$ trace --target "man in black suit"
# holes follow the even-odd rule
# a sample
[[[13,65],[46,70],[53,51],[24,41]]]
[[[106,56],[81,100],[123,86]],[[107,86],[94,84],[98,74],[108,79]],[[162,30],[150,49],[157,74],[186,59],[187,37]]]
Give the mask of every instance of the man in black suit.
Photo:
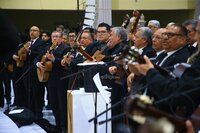
[[[40,29],[36,26],[32,26],[30,29],[29,34],[31,39],[30,42],[26,43],[30,46],[26,47],[27,52],[26,56],[27,56],[26,60],[24,64],[23,70],[24,78],[23,76],[23,81],[25,88],[26,101],[26,105],[25,106],[29,108],[35,114],[36,120],[38,120],[42,119],[43,116],[42,111],[44,103],[44,89],[43,84],[39,82],[37,75],[37,68],[34,63],[34,59],[42,53],[44,49],[45,45],[43,41],[39,38],[40,34]],[[14,58],[15,59],[19,58],[19,56],[15,55]]]
[[[191,19],[189,20],[184,21],[182,25],[187,28],[188,33],[187,37],[188,37],[187,41],[187,45],[185,47],[189,50],[190,54],[192,54],[197,51],[198,47],[197,49],[197,39],[195,35],[196,34],[196,30],[197,22],[199,21]]]
[[[164,67],[173,71],[174,65],[178,63],[186,62],[190,55],[189,51],[183,46],[186,44],[186,38],[187,32],[185,28],[181,25],[175,24],[173,25],[168,27],[168,29],[159,29],[154,33],[153,38],[153,46],[157,51],[162,50],[162,52],[157,56],[155,61],[152,61],[155,63],[160,66]],[[145,87],[146,81],[145,77],[142,78],[142,76],[135,78],[133,77],[137,77],[135,75],[139,76],[140,74],[136,73],[138,72],[134,72],[128,77],[129,85],[130,87],[131,85],[132,93],[135,92],[139,88]],[[166,37],[168,33],[171,33],[175,36],[171,36],[171,38],[168,38]],[[129,64],[129,68],[131,72],[132,70],[132,64]],[[182,36],[179,35],[183,34],[182,35]],[[133,80],[134,78],[134,82]]]
[[[156,57],[160,59],[157,60],[156,64],[163,67],[169,67],[174,65],[178,63],[185,62],[187,62],[187,60],[190,55],[190,53],[187,48],[183,47],[186,45],[187,41],[187,29],[181,25],[179,24],[174,24],[170,26],[169,26],[166,32],[164,33],[163,34],[163,38],[165,39],[166,43],[163,43],[163,47],[165,51],[158,56],[158,57]],[[162,56],[164,55],[162,54],[166,54],[166,56],[162,58],[160,58],[159,57]]]
[[[72,30],[72,31],[69,32],[69,44],[71,48],[70,53],[69,55],[64,56],[61,62],[61,64],[64,68],[66,71],[66,76],[68,76],[70,74],[74,74],[76,75],[66,78],[69,80],[68,84],[68,88],[66,89],[71,90],[80,89],[78,88],[83,87],[83,78],[82,73],[77,73],[78,71],[82,69],[82,67],[76,65],[79,63],[82,63],[83,61],[83,56],[77,51],[78,50],[74,48],[76,43],[75,41],[76,37],[76,32]],[[76,73],[78,74],[75,74]]]
[[[51,52],[47,52],[46,54],[46,58],[52,62],[52,70],[50,73],[48,81],[49,95],[50,100],[53,113],[55,117],[56,122],[56,126],[59,132],[60,131],[61,131],[65,133],[67,132],[67,90],[68,80],[60,80],[61,77],[65,76],[63,66],[61,65],[61,61],[63,57],[70,49],[71,48],[67,45],[61,43],[62,39],[61,33],[57,31],[53,31],[51,35],[53,45],[57,45],[55,49]],[[40,62],[37,62],[37,66],[41,69],[44,69],[45,66]]]
[[[122,67],[122,65],[117,63],[114,60],[113,62],[113,58],[107,58],[106,61],[109,62],[106,66],[102,66],[103,72],[105,72],[100,75],[105,76],[102,74],[109,74],[109,76],[114,77],[116,77],[120,75],[120,79],[113,78],[107,79],[102,80],[102,84],[108,86],[109,88],[113,88],[111,90],[111,105],[112,105],[118,102],[126,95],[127,91],[127,87],[125,83],[126,83],[126,74],[119,74],[118,72]],[[127,45],[127,30],[121,27],[115,27],[111,29],[110,38],[109,36],[108,48],[102,53],[109,57],[110,56],[114,55],[118,55],[119,53],[123,52],[123,48]],[[123,118],[119,118],[121,119],[115,120],[112,123],[112,132],[119,132],[118,129],[119,131],[118,127],[120,123],[123,123]],[[123,111],[121,106],[118,106],[112,109],[112,116],[120,115],[119,114]]]
[[[171,77],[165,77],[160,74],[158,70],[156,70],[150,61],[146,56],[144,58],[146,63],[144,64],[136,64],[134,65],[137,71],[146,76],[148,90],[152,92],[154,95],[159,97],[163,101],[156,101],[156,106],[161,106],[165,103],[166,103],[170,104],[171,110],[170,110],[173,115],[175,111],[172,109],[177,109],[177,107],[181,106],[185,108],[187,110],[183,110],[185,115],[190,115],[199,104],[200,103],[200,99],[199,95],[200,91],[199,86],[200,84],[198,80],[199,80],[200,70],[199,72],[200,66],[200,59],[199,54],[197,54],[193,63],[190,68],[186,69],[182,76],[180,78],[176,79],[175,79]],[[200,42],[200,31],[200,22],[198,22],[197,29],[197,34],[196,34],[198,38],[197,41],[199,45]],[[169,32],[167,36],[169,38],[175,36],[185,36],[184,34],[180,33],[181,34],[173,33],[173,34]]]
[[[156,52],[155,51],[152,47],[152,31],[147,27],[142,27],[140,28],[139,28],[134,36],[134,41],[135,45],[134,45],[138,50],[141,55],[146,55],[150,58],[154,57],[156,56]]]

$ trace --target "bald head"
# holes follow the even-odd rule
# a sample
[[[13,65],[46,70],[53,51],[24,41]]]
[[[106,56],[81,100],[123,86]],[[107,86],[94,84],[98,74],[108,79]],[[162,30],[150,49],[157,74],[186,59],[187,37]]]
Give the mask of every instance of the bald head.
[[[40,29],[36,26],[32,26],[29,31],[29,33],[31,40],[38,38],[40,35]]]
[[[153,36],[152,42],[153,40],[152,46],[156,51],[157,52],[162,51],[164,49],[163,46],[163,44],[164,46],[166,42],[167,43],[163,35],[164,32],[165,34],[166,30],[165,28],[161,28],[157,30],[156,30]]]

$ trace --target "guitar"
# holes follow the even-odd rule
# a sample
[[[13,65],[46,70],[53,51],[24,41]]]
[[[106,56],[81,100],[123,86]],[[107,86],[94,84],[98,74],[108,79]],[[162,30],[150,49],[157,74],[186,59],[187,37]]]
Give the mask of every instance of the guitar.
[[[47,82],[49,78],[50,73],[52,70],[52,62],[51,61],[47,59],[46,55],[43,55],[40,62],[45,66],[44,69],[37,68],[37,75],[40,82]],[[53,43],[47,52],[52,53],[54,49],[55,50],[58,46],[54,44]]]
[[[98,62],[103,60],[101,59],[103,59],[107,56],[103,54],[102,53],[108,48],[109,42],[101,49],[103,50],[98,50],[94,53],[92,57],[94,58],[92,59],[94,59]]]
[[[93,56],[91,56],[86,52],[85,52],[81,46],[76,45],[75,47],[79,53],[80,52],[87,60],[91,61],[95,60],[91,57]]]
[[[130,21],[130,17],[127,13],[124,18],[124,20],[121,26],[122,27],[127,28],[128,25]]]
[[[134,46],[133,47],[129,48],[131,47],[127,47],[123,55],[122,54],[123,61],[126,63],[124,64],[129,64],[135,62],[139,62],[137,63],[144,64],[145,62],[145,61],[143,57]],[[159,66],[152,62],[152,65],[153,63],[155,69],[156,69],[164,76],[168,76],[172,73],[170,71],[166,69]]]
[[[133,13],[133,17],[135,17],[134,22],[133,20],[132,26],[130,32],[131,34],[135,34],[139,20],[141,15],[139,11],[137,10],[136,9]]]
[[[24,65],[25,60],[26,62],[27,56],[28,50],[27,50],[29,47],[30,46],[30,42],[28,41],[22,46],[24,47],[22,47],[18,50],[18,54],[19,58],[16,60],[16,62],[17,67],[23,67]]]
[[[125,111],[128,117],[135,121],[139,122],[137,123],[143,124],[146,122],[148,122],[148,119],[155,120],[162,118],[165,118],[175,126],[175,131],[181,132],[185,132],[186,130],[185,123],[185,119],[183,119],[179,117],[173,116],[156,108],[152,105],[152,101],[148,96],[140,95],[134,95],[130,96],[126,103]],[[155,119],[152,119],[153,118]]]
[[[150,119],[150,121],[155,120],[157,120],[161,118],[165,118],[174,125],[175,129],[175,131],[177,131],[181,133],[184,132],[186,132],[186,127],[185,123],[186,119],[181,117],[174,116],[165,112],[162,111],[156,108],[152,105],[152,101],[148,96],[142,95],[132,95],[127,99],[125,107],[125,112],[129,118],[141,124],[145,124],[143,123],[148,122],[148,119]],[[195,111],[189,118],[189,119],[192,123],[195,130],[198,131],[200,128],[200,105]],[[162,125],[165,126],[167,125]]]

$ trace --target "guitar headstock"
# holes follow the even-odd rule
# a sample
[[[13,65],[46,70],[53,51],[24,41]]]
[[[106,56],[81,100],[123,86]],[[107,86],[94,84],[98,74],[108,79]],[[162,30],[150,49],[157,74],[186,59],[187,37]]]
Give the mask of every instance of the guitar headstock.
[[[185,120],[180,118],[181,117],[176,117],[172,115],[162,111],[154,107],[152,104],[153,101],[147,96],[141,95],[133,95],[128,98],[126,104],[125,111],[128,116],[128,117],[137,122],[141,124],[148,123],[150,119],[150,121],[156,121],[162,118],[163,118],[167,119],[170,123],[174,125],[175,129],[175,131],[182,132],[184,132],[186,129],[185,124]]]
[[[125,64],[129,64],[134,62],[145,63],[145,61],[139,52],[139,51],[136,47],[132,46],[132,47],[125,48],[127,49],[125,50],[126,52],[125,51],[123,56],[124,56],[123,62],[124,60]]]
[[[127,13],[124,18],[124,20],[122,24],[122,27],[126,28],[128,25],[130,21],[130,17]]]

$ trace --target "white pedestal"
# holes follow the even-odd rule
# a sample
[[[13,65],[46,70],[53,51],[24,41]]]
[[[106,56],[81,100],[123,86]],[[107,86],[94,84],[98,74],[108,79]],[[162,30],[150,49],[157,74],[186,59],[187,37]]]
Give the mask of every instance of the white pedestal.
[[[95,93],[86,93],[82,91],[78,90],[74,90],[76,91],[68,91],[67,98],[68,96],[68,133],[94,133],[94,122],[89,123],[88,120],[94,117],[95,109],[94,105],[95,99]],[[106,110],[106,105],[105,101],[99,92],[97,95],[97,115],[105,110]],[[97,123],[97,133],[106,133],[106,124],[98,125]],[[106,119],[106,114],[104,114],[98,118],[98,122]],[[107,124],[108,128],[107,133],[111,133],[111,122],[108,122]],[[111,111],[109,111],[108,114],[108,118],[112,117],[111,116]],[[109,109],[110,105],[110,103],[108,106]],[[109,95],[110,95],[109,91],[108,94]]]

